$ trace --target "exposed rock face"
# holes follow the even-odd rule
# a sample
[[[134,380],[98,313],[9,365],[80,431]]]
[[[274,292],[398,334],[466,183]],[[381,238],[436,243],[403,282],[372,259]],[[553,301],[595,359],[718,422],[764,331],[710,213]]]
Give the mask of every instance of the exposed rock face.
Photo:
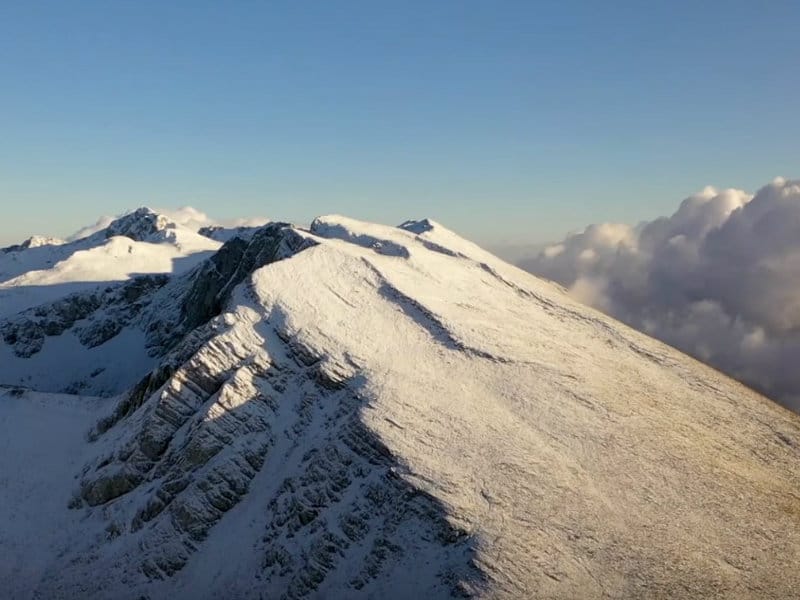
[[[139,571],[146,578],[160,580],[177,574],[207,537],[211,528],[244,498],[257,474],[270,479],[269,494],[259,498],[266,512],[261,539],[256,545],[263,571],[248,586],[280,590],[285,598],[307,598],[328,581],[346,578],[345,587],[355,594],[387,575],[413,542],[421,552],[446,559],[437,578],[442,589],[465,594],[481,585],[481,573],[469,562],[469,535],[450,524],[438,502],[404,482],[396,473],[399,463],[358,417],[363,401],[347,382],[355,373],[352,364],[327,364],[311,349],[303,347],[288,334],[258,323],[258,313],[240,314],[232,327],[216,322],[209,327],[224,328],[203,345],[133,412],[129,408],[112,424],[103,424],[93,438],[124,430],[113,454],[102,456],[86,471],[78,495],[90,507],[115,501],[111,510],[120,540],[135,534],[143,551]],[[419,592],[429,589],[432,581],[421,577]],[[145,382],[133,392],[141,398],[148,388]],[[425,540],[416,539],[420,530],[428,533]],[[186,355],[186,346],[173,352]]]
[[[188,330],[208,321],[212,317],[220,313],[222,307],[228,299],[233,289],[255,270],[276,261],[291,255],[315,243],[300,235],[286,223],[272,223],[259,229],[246,238],[234,237],[224,244],[220,251],[208,260],[195,275],[191,286],[182,303],[182,326]]]
[[[28,358],[40,351],[46,337],[59,336],[71,328],[82,344],[89,348],[99,346],[115,336],[134,319],[151,300],[152,294],[166,284],[170,278],[166,275],[138,276],[127,282],[103,287],[92,291],[72,294],[51,303],[38,306],[0,323],[0,333],[7,344],[11,346],[17,356]]]
[[[147,208],[141,208],[112,222],[102,233],[103,237],[124,236],[136,241],[147,241],[152,242],[168,240],[171,232],[176,226],[167,217],[158,214]]]
[[[226,242],[236,237],[246,240],[248,239],[263,226],[247,226],[225,227],[216,225],[203,227],[198,230],[199,234],[214,240],[222,242]]]
[[[316,242],[301,236],[287,224],[273,223],[240,237],[233,236],[214,255],[186,274],[172,277],[166,274],[136,276],[125,282],[105,284],[89,290],[70,294],[53,302],[34,307],[0,322],[0,335],[18,357],[31,358],[42,350],[48,337],[55,338],[68,333],[74,335],[84,348],[91,349],[101,346],[127,329],[142,332],[152,366],[185,336],[220,313],[227,302],[233,289],[257,268],[286,257]],[[95,235],[124,235],[140,241],[170,229],[170,221],[146,209],[141,209],[112,223],[109,228]],[[81,390],[91,378],[91,372],[75,371],[75,377],[64,386],[53,391]],[[116,393],[133,385],[136,379],[122,380],[109,391]],[[91,371],[104,368],[102,357]]]

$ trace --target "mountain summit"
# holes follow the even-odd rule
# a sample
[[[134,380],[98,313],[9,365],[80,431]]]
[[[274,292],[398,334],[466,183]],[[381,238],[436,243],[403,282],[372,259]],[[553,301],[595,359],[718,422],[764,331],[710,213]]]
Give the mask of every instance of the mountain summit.
[[[558,286],[525,274],[429,219],[391,227],[334,216],[316,218],[308,229],[278,222],[229,234],[202,243],[148,213],[137,214],[103,234],[51,249],[67,250],[50,270],[52,286],[77,283],[63,261],[100,262],[97,270],[122,276],[82,279],[65,294],[40,295],[42,276],[26,272],[4,282],[3,293],[24,290],[28,302],[2,312],[0,390],[0,511],[0,584],[11,598],[446,598],[457,596],[496,598],[786,598],[800,588],[800,417],[674,350],[570,299]],[[175,270],[139,268],[138,252],[164,252],[179,245],[185,263]],[[133,244],[134,252],[110,253],[107,244]]]

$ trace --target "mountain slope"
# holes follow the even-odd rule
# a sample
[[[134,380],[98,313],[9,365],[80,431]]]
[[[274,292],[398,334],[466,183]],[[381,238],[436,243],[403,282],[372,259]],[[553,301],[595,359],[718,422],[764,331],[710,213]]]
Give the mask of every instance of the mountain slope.
[[[393,229],[334,216],[316,219],[309,231],[274,223],[244,239],[235,237],[181,281],[174,339],[164,344],[151,373],[97,414],[87,442],[75,442],[69,457],[49,456],[50,461],[84,459],[72,485],[55,484],[52,494],[63,498],[62,529],[20,546],[10,524],[0,525],[0,545],[21,565],[33,556],[40,567],[14,584],[29,597],[205,597],[212,598],[449,597],[453,594],[517,598],[789,597],[800,583],[795,566],[800,558],[800,419],[705,366],[567,298],[560,289],[509,266],[432,221],[409,222]],[[35,393],[19,392],[14,400],[0,399],[6,429],[19,420],[13,407],[24,401],[45,421],[55,418]],[[24,436],[9,436],[8,456],[26,456]],[[10,511],[21,498],[0,496]],[[26,490],[26,468],[14,476]]]
[[[0,383],[31,386],[46,392],[77,392],[106,395],[123,392],[155,365],[162,341],[159,336],[165,316],[173,317],[180,309],[179,302],[200,266],[220,249],[221,244],[183,227],[143,207],[112,222],[106,228],[79,240],[60,244],[27,242],[9,249],[0,259]]]
[[[20,245],[4,249],[0,256],[0,319],[44,302],[56,300],[70,293],[94,288],[101,284],[127,280],[136,275],[156,273],[179,273],[187,270],[215,252],[222,244],[177,224],[147,208],[141,208],[110,223],[108,227],[89,236],[69,243],[51,243],[33,238]]]

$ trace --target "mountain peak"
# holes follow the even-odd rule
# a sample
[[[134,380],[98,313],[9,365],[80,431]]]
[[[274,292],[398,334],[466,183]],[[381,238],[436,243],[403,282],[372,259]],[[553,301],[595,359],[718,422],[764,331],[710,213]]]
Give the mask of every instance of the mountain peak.
[[[53,237],[34,235],[20,243],[0,249],[0,252],[7,253],[20,251],[45,246],[56,246],[63,245],[65,242],[61,239]]]
[[[104,237],[124,236],[137,241],[165,241],[168,236],[166,232],[179,228],[176,223],[165,216],[157,213],[148,207],[141,207],[112,221],[104,231]]]
[[[428,218],[424,218],[420,220],[408,220],[402,223],[398,227],[400,228],[416,234],[420,234],[428,232],[440,227],[440,225],[434,221]]]

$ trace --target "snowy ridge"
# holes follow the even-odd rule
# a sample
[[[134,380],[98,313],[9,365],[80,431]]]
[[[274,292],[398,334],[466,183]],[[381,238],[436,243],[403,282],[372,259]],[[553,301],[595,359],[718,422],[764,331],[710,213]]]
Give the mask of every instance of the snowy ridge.
[[[86,464],[73,481],[56,485],[64,507],[59,535],[41,535],[38,546],[17,544],[18,535],[0,524],[0,547],[16,552],[13,564],[23,564],[29,553],[52,558],[12,582],[18,597],[390,598],[471,596],[521,598],[788,597],[800,584],[795,565],[800,558],[800,419],[705,366],[569,299],[560,288],[511,267],[431,220],[408,222],[396,229],[334,216],[316,218],[308,231],[277,222],[228,241],[216,254],[152,292],[140,315],[162,315],[145,328],[155,353],[150,371],[131,389],[97,412],[88,441],[76,446]],[[0,411],[15,410],[23,391],[9,404],[0,396]]]

